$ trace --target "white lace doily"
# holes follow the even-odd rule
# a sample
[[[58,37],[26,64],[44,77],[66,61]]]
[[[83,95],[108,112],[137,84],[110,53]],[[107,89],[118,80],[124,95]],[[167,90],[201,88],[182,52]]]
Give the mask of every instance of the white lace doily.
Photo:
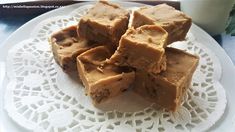
[[[134,132],[150,132],[165,131],[169,132],[178,131],[201,131],[209,129],[222,115],[226,106],[226,97],[225,92],[219,81],[221,74],[221,67],[219,61],[213,52],[198,42],[192,33],[188,34],[186,41],[174,43],[171,46],[186,50],[191,53],[196,54],[200,57],[200,61],[196,71],[193,77],[192,84],[185,97],[182,106],[174,113],[154,109],[150,103],[136,97],[130,90],[119,96],[97,108],[92,105],[90,98],[84,95],[84,88],[77,80],[76,76],[69,75],[65,74],[59,66],[54,61],[47,39],[51,33],[67,26],[77,24],[80,16],[84,14],[91,5],[84,5],[73,11],[72,10],[70,15],[53,17],[42,22],[32,31],[31,38],[17,44],[8,52],[7,65],[7,73],[9,80],[5,95],[4,102],[5,108],[9,116],[18,124],[27,129],[40,132],[45,131],[51,132],[74,131],[91,132],[95,131],[108,132],[114,131],[119,132],[123,131]]]

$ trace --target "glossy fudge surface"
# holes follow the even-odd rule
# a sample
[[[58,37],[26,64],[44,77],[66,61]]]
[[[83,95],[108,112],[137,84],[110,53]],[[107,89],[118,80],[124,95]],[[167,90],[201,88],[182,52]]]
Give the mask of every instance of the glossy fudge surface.
[[[136,71],[136,79],[135,81],[133,90],[139,95],[146,99],[159,105],[168,110],[172,111],[176,111],[178,106],[181,104],[182,98],[185,94],[186,92],[185,91],[189,88],[194,71],[195,71],[198,64],[199,59],[198,57],[177,49],[171,48],[166,48],[167,63],[167,67],[166,71],[164,71],[158,74],[146,73],[145,71],[139,70]]]
[[[129,13],[127,10],[123,9],[117,5],[116,4],[112,4],[105,1],[100,1],[92,7],[88,12],[87,14],[82,17],[79,23],[79,30],[78,28],[79,35],[89,40],[94,41],[100,43],[108,43],[112,44],[116,47],[120,38],[125,32],[127,29],[128,24],[129,20]]]
[[[112,56],[109,61],[109,62],[117,65],[135,67],[133,68],[144,70],[149,72],[158,73],[166,69],[165,61],[164,56],[167,38],[168,38],[168,33],[162,28],[156,25],[146,25],[136,29],[132,28],[128,29],[126,33],[122,36],[120,42],[119,41],[119,46],[116,51]]]
[[[108,48],[104,46],[101,46],[90,49],[79,56],[77,58],[77,65],[79,73],[79,75],[86,89],[86,93],[90,96],[93,101],[94,104],[98,104],[114,96],[116,96],[124,91],[133,83],[135,76],[135,74],[133,70],[129,68],[125,67],[121,67],[110,64],[107,64],[106,61],[111,55],[111,54]]]
[[[169,34],[169,38],[167,43],[170,44],[173,42],[178,41],[184,40],[186,35],[189,30],[191,26],[192,21],[191,18],[186,15],[182,12],[179,11],[172,7],[167,5],[168,4],[160,4],[160,5],[149,7],[143,7],[135,11],[134,14],[132,25],[132,26],[136,28],[141,26],[144,25],[154,25],[152,24],[158,25],[164,28]]]
[[[77,26],[71,26],[54,33],[49,39],[50,44],[51,42],[52,47],[52,51],[55,59],[58,64],[62,67],[64,71],[72,71],[76,70],[76,58],[78,55],[91,48],[91,46],[92,45],[88,44],[87,40],[79,38],[77,34]]]

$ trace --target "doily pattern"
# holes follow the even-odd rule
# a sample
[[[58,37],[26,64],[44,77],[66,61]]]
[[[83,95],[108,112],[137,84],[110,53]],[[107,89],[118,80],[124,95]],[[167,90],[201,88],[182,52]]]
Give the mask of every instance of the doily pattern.
[[[181,106],[177,112],[173,113],[161,110],[155,109],[153,105],[142,106],[135,110],[134,104],[128,104],[130,101],[115,110],[102,110],[94,107],[88,97],[84,95],[84,87],[76,80],[76,75],[72,77],[64,73],[54,60],[47,39],[51,33],[68,26],[76,24],[81,16],[92,6],[90,5],[84,5],[71,12],[69,16],[61,16],[53,17],[43,21],[35,27],[32,33],[32,37],[15,45],[8,53],[7,64],[7,73],[9,81],[5,95],[5,108],[9,116],[16,122],[26,129],[37,131],[59,132],[66,131],[80,131],[84,132],[99,131],[103,132],[120,131],[136,132],[185,131],[201,131],[209,129],[222,115],[226,106],[226,96],[223,88],[218,81],[221,76],[221,68],[220,63],[214,53],[197,41],[193,34],[189,32],[185,41],[173,43],[171,46],[185,50],[191,53],[196,54],[200,57],[200,61],[196,71],[193,77],[192,84],[187,93]],[[133,106],[132,110],[122,110],[122,108]],[[127,92],[127,96],[131,99],[132,94]],[[115,101],[124,102],[120,98]]]

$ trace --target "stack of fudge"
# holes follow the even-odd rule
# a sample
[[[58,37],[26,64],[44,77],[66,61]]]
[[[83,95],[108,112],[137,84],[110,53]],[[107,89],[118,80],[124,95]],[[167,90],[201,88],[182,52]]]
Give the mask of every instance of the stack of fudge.
[[[121,94],[129,88],[141,97],[154,103],[169,111],[176,111],[181,104],[183,96],[190,85],[193,74],[198,64],[199,58],[182,50],[168,47],[168,45],[176,41],[183,41],[192,23],[190,18],[181,12],[168,5],[164,4],[148,7],[142,7],[133,12],[133,19],[130,27],[128,27],[130,15],[128,11],[115,4],[104,1],[99,1],[90,9],[86,15],[82,16],[78,24],[64,29],[53,34],[48,41],[51,43],[54,57],[57,63],[62,67],[65,72],[72,72],[77,71],[82,82],[85,87],[85,94],[91,97],[94,104],[99,104],[110,99],[115,96]]]

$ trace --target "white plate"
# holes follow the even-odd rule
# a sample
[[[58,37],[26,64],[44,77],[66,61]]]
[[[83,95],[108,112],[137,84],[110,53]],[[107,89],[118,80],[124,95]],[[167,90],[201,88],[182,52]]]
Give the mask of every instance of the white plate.
[[[232,87],[235,87],[235,70],[232,62],[225,52],[213,38],[197,26],[193,25],[191,31],[197,39],[197,41],[203,44],[210,49],[216,54],[220,61],[222,66],[223,71],[222,72],[222,76],[220,81],[223,86],[226,90],[226,92],[228,103],[226,108],[225,113],[221,119],[209,130],[214,131],[222,131],[230,132],[235,131],[235,103],[231,103],[235,98],[233,94],[235,93],[235,89]],[[80,3],[82,4],[77,4],[58,9],[55,10],[42,15],[36,18],[25,24],[11,35],[3,44],[0,48],[0,80],[0,113],[1,111],[0,120],[0,126],[3,132],[7,131],[16,132],[27,131],[16,124],[8,117],[6,113],[3,109],[3,96],[5,92],[6,87],[7,79],[4,75],[5,75],[4,65],[8,51],[15,44],[30,37],[30,33],[32,29],[39,23],[44,20],[53,16],[59,16],[63,15],[68,14],[73,10],[82,5],[84,5],[87,3]],[[141,6],[142,4],[131,3],[125,2],[121,2],[123,3],[118,3],[124,6]]]

